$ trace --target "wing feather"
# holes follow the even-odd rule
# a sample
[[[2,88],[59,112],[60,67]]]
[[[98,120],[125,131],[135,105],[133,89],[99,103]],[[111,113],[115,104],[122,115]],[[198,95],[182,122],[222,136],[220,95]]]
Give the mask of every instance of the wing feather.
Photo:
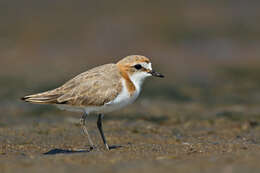
[[[66,91],[63,95],[58,98],[58,102],[66,102],[66,104],[74,105],[79,106],[100,106],[112,100],[121,92],[122,87],[121,80],[120,82],[121,77],[119,72],[115,64],[108,64],[84,73],[68,82],[62,86],[63,90]]]
[[[97,67],[90,70],[80,74],[70,80],[60,87],[53,90],[48,91],[41,93],[36,94],[23,97],[22,100],[34,103],[49,104],[66,104],[74,106],[100,106],[111,101],[120,93],[122,89],[122,85],[120,80],[121,76],[116,64],[108,64]]]

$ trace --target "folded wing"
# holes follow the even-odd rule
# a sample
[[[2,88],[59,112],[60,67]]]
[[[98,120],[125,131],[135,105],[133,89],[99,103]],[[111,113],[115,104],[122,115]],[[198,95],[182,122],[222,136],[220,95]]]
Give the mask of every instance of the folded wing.
[[[100,106],[105,104],[116,98],[116,96],[122,91],[121,77],[116,65],[114,64],[105,64],[107,65],[100,66],[92,69],[86,72],[80,74],[74,78],[70,80],[60,87],[49,91],[37,94],[26,96],[22,98],[24,100],[28,102],[43,104],[66,104],[74,106]]]

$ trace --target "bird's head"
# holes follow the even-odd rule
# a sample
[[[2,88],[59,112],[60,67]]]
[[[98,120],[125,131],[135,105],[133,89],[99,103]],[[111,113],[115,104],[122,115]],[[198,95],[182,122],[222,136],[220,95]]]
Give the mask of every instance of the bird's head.
[[[139,55],[132,55],[128,56],[119,61],[117,64],[120,69],[120,71],[126,73],[134,83],[139,83],[143,81],[146,78],[150,76],[158,77],[163,78],[164,76],[158,72],[154,71],[152,68],[152,64],[150,60],[147,57]]]

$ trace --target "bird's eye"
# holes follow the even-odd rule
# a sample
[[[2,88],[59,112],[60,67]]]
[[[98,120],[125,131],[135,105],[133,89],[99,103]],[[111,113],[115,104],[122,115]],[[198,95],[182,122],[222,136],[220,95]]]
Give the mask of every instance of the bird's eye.
[[[136,64],[134,67],[138,70],[139,70],[143,67],[139,64]]]

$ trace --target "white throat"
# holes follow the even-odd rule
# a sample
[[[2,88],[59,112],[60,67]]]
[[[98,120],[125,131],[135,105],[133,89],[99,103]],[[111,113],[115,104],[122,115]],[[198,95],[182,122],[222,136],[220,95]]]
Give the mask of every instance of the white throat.
[[[130,80],[132,81],[136,88],[137,92],[140,92],[141,90],[142,85],[145,79],[146,78],[152,75],[145,72],[137,72],[130,76]]]

